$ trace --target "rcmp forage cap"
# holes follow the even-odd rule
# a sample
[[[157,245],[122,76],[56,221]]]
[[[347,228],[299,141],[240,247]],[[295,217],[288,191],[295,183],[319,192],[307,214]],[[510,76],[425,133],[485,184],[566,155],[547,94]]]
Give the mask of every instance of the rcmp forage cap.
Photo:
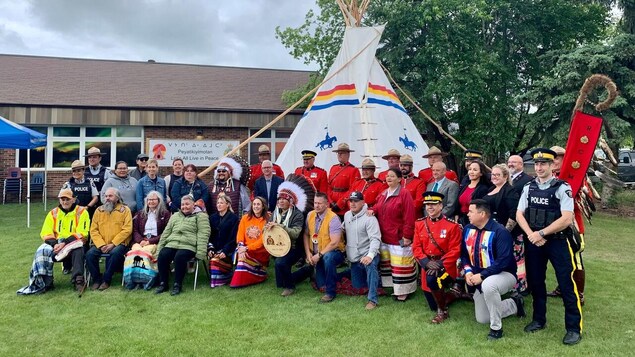
[[[359,191],[352,191],[348,198],[349,201],[359,201],[364,200],[363,194]]]
[[[445,197],[442,193],[432,191],[428,191],[423,194],[423,203],[426,204],[435,204],[442,203],[442,202]]]
[[[553,162],[554,158],[557,156],[556,152],[550,149],[546,148],[537,148],[533,150],[532,149],[531,155],[535,163],[536,162]]]
[[[317,156],[317,153],[313,151],[309,150],[303,150],[301,152],[303,159],[308,159],[313,158]]]
[[[471,149],[467,149],[469,150],[466,150],[464,155],[464,159],[469,160],[473,160],[477,159],[481,160],[483,155],[484,154],[480,151]]]

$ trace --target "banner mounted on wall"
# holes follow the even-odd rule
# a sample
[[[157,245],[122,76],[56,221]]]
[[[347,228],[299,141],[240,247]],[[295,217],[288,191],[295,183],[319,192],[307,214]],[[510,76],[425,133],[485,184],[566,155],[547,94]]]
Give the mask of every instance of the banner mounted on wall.
[[[156,159],[161,167],[170,167],[174,159],[181,158],[185,164],[193,164],[201,167],[205,167],[216,161],[230,151],[239,144],[239,140],[183,140],[161,139],[149,139],[149,155],[151,159]]]

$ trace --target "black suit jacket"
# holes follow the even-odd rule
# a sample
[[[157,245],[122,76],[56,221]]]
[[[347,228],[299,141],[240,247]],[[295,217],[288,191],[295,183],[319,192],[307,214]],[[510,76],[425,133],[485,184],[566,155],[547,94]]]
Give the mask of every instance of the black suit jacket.
[[[523,187],[529,182],[535,178],[523,172],[522,172],[513,180],[512,181],[512,186],[515,191],[520,195],[522,194]]]
[[[259,196],[263,197],[267,199],[268,211],[272,212],[276,206],[277,202],[277,194],[278,186],[285,180],[273,174],[271,181],[271,186],[270,193],[271,194],[267,195],[266,181],[264,176],[259,177],[255,182],[254,187],[254,197]]]

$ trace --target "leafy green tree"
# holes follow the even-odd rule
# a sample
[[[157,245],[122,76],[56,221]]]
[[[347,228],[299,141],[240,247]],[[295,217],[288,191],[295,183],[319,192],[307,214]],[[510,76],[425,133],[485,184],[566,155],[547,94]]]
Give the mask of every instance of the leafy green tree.
[[[447,130],[454,123],[459,126],[456,136],[465,146],[484,149],[491,160],[500,158],[507,152],[523,152],[543,139],[549,127],[532,114],[547,107],[550,103],[543,101],[532,102],[528,99],[542,99],[527,95],[536,81],[549,71],[543,56],[554,51],[574,49],[582,44],[596,42],[606,36],[611,2],[550,0],[384,0],[372,2],[365,20],[366,24],[388,23],[377,56],[404,90],[412,94],[421,106]],[[334,1],[319,0],[321,15],[307,14],[304,25],[296,29],[277,30],[278,35],[284,45],[292,50],[291,54],[306,61],[318,63],[322,75],[330,64],[340,45],[343,26],[342,16]],[[451,142],[423,120],[417,111],[406,101],[402,100],[428,141],[437,142],[446,150],[452,149]],[[568,116],[556,120],[560,126],[568,121]],[[574,98],[569,103],[569,108],[573,108]]]

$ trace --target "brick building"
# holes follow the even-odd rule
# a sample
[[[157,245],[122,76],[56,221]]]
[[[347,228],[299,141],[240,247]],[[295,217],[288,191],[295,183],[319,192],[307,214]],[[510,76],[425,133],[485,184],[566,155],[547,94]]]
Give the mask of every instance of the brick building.
[[[70,177],[70,163],[77,158],[81,160],[89,147],[96,146],[108,154],[102,160],[103,165],[113,167],[116,161],[123,160],[135,167],[135,157],[140,152],[150,153],[149,141],[155,139],[186,140],[230,140],[242,142],[285,110],[287,106],[281,101],[282,91],[294,89],[307,82],[310,72],[300,71],[157,63],[153,61],[141,62],[78,59],[9,55],[0,55],[0,115],[19,124],[24,125],[48,135],[48,149],[31,150],[32,172],[42,171],[46,161],[48,176],[49,195],[55,195],[59,186]],[[265,142],[271,147],[273,160],[279,154],[302,114],[302,110],[295,110],[243,149],[240,154],[253,162],[257,159],[257,147]],[[9,167],[26,168],[26,153],[21,150],[0,150],[0,172],[5,173]],[[167,174],[167,167],[162,167],[161,174]]]

